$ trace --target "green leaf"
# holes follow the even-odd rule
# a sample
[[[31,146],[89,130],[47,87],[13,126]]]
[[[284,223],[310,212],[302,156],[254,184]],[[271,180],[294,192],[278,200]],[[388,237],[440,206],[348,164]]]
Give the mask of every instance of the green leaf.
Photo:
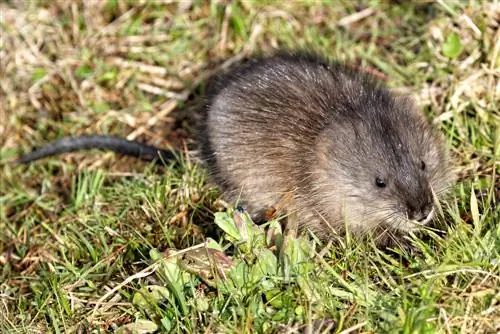
[[[247,282],[248,273],[249,269],[247,264],[243,262],[239,262],[235,267],[233,267],[229,273],[229,277],[230,277],[235,287],[236,287],[241,293],[243,288]]]
[[[233,2],[231,6],[231,11],[230,24],[232,28],[236,34],[242,37],[246,37],[247,35],[245,27],[244,17],[242,14],[237,2]]]
[[[256,250],[257,261],[254,267],[257,269],[260,274],[265,276],[272,275],[276,275],[278,272],[278,261],[275,255],[271,250],[263,248]]]
[[[162,259],[162,254],[158,249],[154,248],[150,250],[149,253],[150,256],[153,261],[158,261]]]
[[[166,287],[155,285],[151,285],[149,286],[145,286],[141,288],[133,295],[133,299],[132,301],[134,305],[144,308],[148,307],[150,303],[154,302],[157,303],[164,300],[168,298],[170,294],[168,289]]]
[[[214,240],[210,238],[207,238],[206,247],[220,252],[223,252],[223,250],[221,246]]]
[[[183,283],[181,274],[181,270],[177,263],[173,262],[171,262],[163,261],[162,265],[163,271],[166,277],[170,283],[179,285],[180,287]]]
[[[167,281],[167,287],[169,290],[175,297],[179,303],[181,310],[180,310],[183,315],[187,314],[187,306],[186,299],[184,293],[183,287],[186,276],[184,271],[182,271],[178,264],[178,258],[162,258],[159,261],[160,267],[159,265],[158,272],[162,278]],[[152,259],[156,259],[160,256],[157,250],[150,250],[150,255]]]
[[[163,326],[166,331],[170,331],[172,326],[172,321],[167,317],[165,317],[161,319],[161,322]]]
[[[112,81],[116,80],[117,76],[117,70],[113,68],[112,70],[107,71],[100,76],[99,79],[101,82],[105,82]]]
[[[476,230],[478,234],[482,229],[481,226],[481,221],[479,213],[479,207],[476,195],[473,188],[471,188],[471,193],[470,198],[471,198],[470,202],[470,206],[473,223],[475,227],[475,232]]]
[[[33,82],[36,82],[44,78],[47,73],[47,71],[43,68],[35,68],[35,69],[32,74],[32,78]]]
[[[216,213],[215,214],[215,221],[214,219],[215,224],[221,228],[228,235],[236,240],[240,240],[241,239],[241,235],[236,226],[234,221],[227,213],[223,212],[218,212]]]
[[[138,319],[133,323],[131,323],[123,326],[119,328],[114,333],[125,334],[123,333],[143,334],[156,332],[158,330],[158,326],[153,322],[148,320]]]
[[[111,108],[110,107],[106,102],[95,102],[97,103],[93,104],[92,109],[97,113],[102,113],[107,111]]]
[[[80,79],[84,79],[92,75],[93,71],[93,70],[90,66],[86,65],[82,65],[75,70],[75,75]]]
[[[460,38],[457,33],[452,33],[447,36],[445,43],[443,45],[443,53],[446,57],[451,58],[455,58],[459,56],[463,49],[463,46],[460,40]]]

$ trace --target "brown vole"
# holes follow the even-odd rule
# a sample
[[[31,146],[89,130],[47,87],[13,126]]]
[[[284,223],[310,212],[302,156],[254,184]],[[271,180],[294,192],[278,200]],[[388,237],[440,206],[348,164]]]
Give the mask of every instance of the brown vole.
[[[256,59],[234,69],[219,78],[209,91],[198,139],[201,156],[210,174],[231,201],[238,200],[257,219],[262,218],[265,211],[274,207],[294,216],[301,230],[308,229],[325,239],[347,228],[357,236],[372,232],[382,235],[382,231],[404,234],[426,224],[432,219],[434,211],[434,199],[439,198],[450,185],[451,180],[445,147],[439,135],[431,126],[422,112],[415,109],[408,98],[394,96],[385,88],[368,77],[316,56],[300,54],[279,54],[271,57]],[[107,145],[102,136],[68,138],[20,158],[19,162],[28,162],[48,155],[90,147],[108,148],[126,154],[141,155],[140,146],[127,150],[129,142],[116,138],[110,139]],[[154,152],[171,159],[170,152],[148,147],[145,151],[153,158]],[[94,140],[102,144],[89,145]],[[380,243],[388,238],[382,237]]]

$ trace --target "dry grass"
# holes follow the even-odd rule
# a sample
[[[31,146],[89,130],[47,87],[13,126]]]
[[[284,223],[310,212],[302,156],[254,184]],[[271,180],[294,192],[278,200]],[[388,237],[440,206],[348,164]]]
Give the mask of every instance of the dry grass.
[[[314,2],[226,2],[112,1],[9,1],[0,4],[0,148],[0,305],[2,333],[108,330],[150,318],[163,330],[186,332],[241,332],[266,331],[291,333],[322,324],[340,331],[493,333],[500,330],[499,210],[500,186],[500,3],[493,1],[461,3],[422,1],[411,3],[340,1],[334,4]],[[307,261],[316,265],[301,272],[311,283],[284,284],[279,275],[272,280],[281,297],[279,305],[261,299],[271,293],[262,285],[245,285],[238,293],[192,279],[185,289],[185,305],[178,299],[152,303],[152,309],[133,303],[133,294],[149,284],[172,287],[151,260],[150,250],[184,249],[198,244],[211,232],[212,212],[222,208],[216,190],[205,182],[205,174],[188,160],[179,167],[159,170],[132,159],[101,152],[67,154],[25,167],[11,165],[17,153],[64,135],[91,133],[113,134],[162,146],[185,148],[191,144],[197,97],[202,95],[206,79],[233,60],[281,48],[308,48],[375,74],[397,90],[414,95],[446,135],[460,179],[447,211],[449,225],[444,237],[434,236],[430,244],[418,243],[422,256],[394,258],[369,248],[327,249]],[[455,32],[464,48],[455,59],[443,54],[443,44]]]

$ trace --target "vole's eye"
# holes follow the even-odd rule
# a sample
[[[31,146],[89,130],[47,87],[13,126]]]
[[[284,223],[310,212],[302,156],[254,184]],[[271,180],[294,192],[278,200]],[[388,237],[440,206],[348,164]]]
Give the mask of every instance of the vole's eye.
[[[421,169],[424,170],[426,169],[426,165],[424,161],[421,161]]]
[[[386,187],[386,182],[383,178],[379,177],[376,177],[375,182],[377,186],[378,187],[382,188]]]

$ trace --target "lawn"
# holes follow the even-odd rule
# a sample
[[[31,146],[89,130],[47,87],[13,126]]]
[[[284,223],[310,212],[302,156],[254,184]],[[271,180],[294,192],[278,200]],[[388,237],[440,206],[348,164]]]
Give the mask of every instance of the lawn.
[[[6,0],[0,6],[0,333],[94,332],[143,333],[161,332],[288,333],[495,333],[500,331],[500,84],[500,3],[496,1],[287,1],[97,1],[24,1]],[[277,221],[258,227],[233,203],[225,203],[196,160],[193,137],[198,111],[208,79],[235,61],[285,48],[312,50],[375,75],[399,93],[412,95],[445,136],[458,179],[443,207],[439,228],[410,238],[414,250],[379,249],[370,242],[358,243],[347,237],[342,244],[323,244],[309,235],[294,238],[283,234]],[[178,149],[181,163],[158,166],[108,152],[94,151],[67,154],[20,167],[13,162],[18,154],[62,136],[93,133],[111,134]]]

